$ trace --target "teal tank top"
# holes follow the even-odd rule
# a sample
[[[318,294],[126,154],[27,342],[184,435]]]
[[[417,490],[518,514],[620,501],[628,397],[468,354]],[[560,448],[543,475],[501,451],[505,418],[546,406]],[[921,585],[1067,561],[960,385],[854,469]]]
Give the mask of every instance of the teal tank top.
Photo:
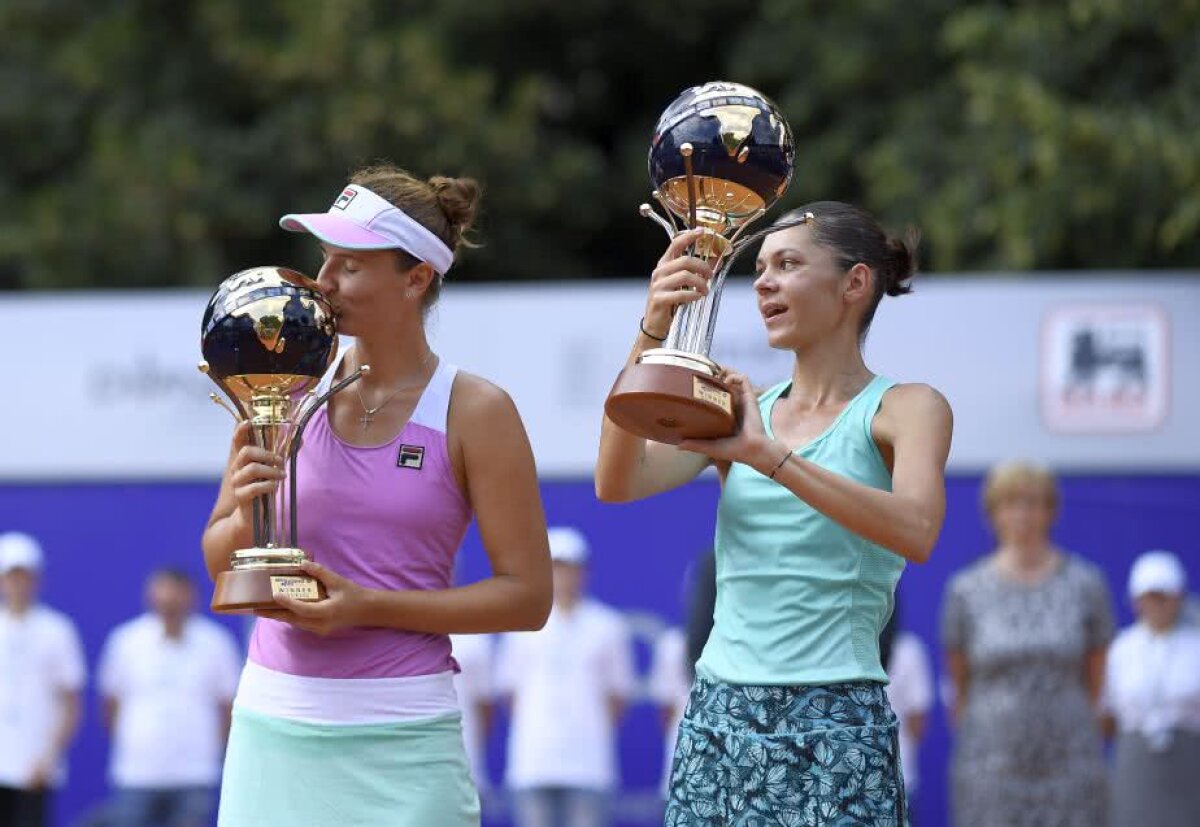
[[[728,473],[719,500],[715,539],[717,588],[714,624],[696,671],[706,678],[741,685],[813,685],[865,680],[888,681],[880,662],[879,635],[893,608],[894,590],[906,563],[903,558],[849,531],[796,497],[790,490],[745,465],[734,463]],[[869,486],[891,491],[891,478],[871,434],[871,422],[892,380],[877,375],[852,399],[825,432],[794,453],[832,472]],[[770,416],[774,403],[790,386],[790,381],[775,386],[758,399],[767,434],[774,439]]]

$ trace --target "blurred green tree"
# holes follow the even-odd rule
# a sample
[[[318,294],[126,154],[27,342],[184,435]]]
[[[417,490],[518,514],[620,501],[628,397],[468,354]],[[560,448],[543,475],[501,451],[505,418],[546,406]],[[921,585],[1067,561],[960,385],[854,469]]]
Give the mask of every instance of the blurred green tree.
[[[1200,255],[1200,0],[1017,2],[754,0],[747,3],[517,0],[503,2],[370,0],[311,3],[301,0],[7,0],[0,8],[6,47],[0,54],[0,288],[210,285],[241,267],[273,262],[315,270],[312,243],[278,230],[273,219],[286,210],[323,208],[354,166],[387,158],[418,172],[474,175],[486,186],[480,248],[467,253],[455,276],[467,280],[645,274],[661,249],[661,233],[635,212],[648,193],[644,157],[657,114],[684,86],[720,77],[750,83],[776,98],[790,118],[801,152],[790,204],[820,196],[855,201],[880,212],[892,227],[914,222],[925,230],[929,266],[936,269],[1194,266]]]
[[[730,74],[774,91],[794,128],[803,154],[788,202],[830,195],[860,202],[894,225],[912,222],[924,230],[928,267],[941,270],[1196,267],[1200,259],[1200,21],[1199,0],[1065,0],[1061,2],[924,0],[903,4],[874,0],[848,4],[819,0],[766,0],[757,19],[741,32]]]

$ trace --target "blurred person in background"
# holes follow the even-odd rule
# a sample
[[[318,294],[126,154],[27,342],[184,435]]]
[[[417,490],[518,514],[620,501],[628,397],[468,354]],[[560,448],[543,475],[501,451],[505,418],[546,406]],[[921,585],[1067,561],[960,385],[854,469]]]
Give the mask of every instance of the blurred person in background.
[[[722,479],[716,534],[716,601],[713,627],[702,654],[675,752],[666,822],[670,827],[794,821],[903,823],[906,809],[896,739],[897,720],[887,701],[878,644],[905,561],[927,561],[941,529],[945,508],[944,469],[951,441],[952,413],[943,396],[927,385],[897,384],[867,368],[861,343],[883,296],[907,294],[915,268],[915,241],[890,238],[871,215],[847,203],[810,203],[780,220],[804,222],[767,232],[758,256],[754,286],[769,346],[794,352],[792,376],[759,396],[740,374],[724,373],[739,413],[739,431],[730,438],[665,445],[627,434],[605,417],[595,480],[598,497],[606,501],[635,501],[685,484],[713,465]],[[686,250],[701,234],[687,231],[673,239],[655,270],[631,361],[665,337],[675,308],[708,292],[713,270]]]
[[[659,708],[665,743],[663,772],[660,787],[664,802],[669,792],[671,762],[678,736],[679,725],[682,720],[694,676],[693,664],[688,661],[687,632],[677,627],[668,627],[659,634],[654,644],[648,685],[649,695]]]
[[[694,678],[696,665],[700,658],[712,630],[716,601],[716,557],[715,550],[709,548],[695,563],[690,578],[686,622],[686,655],[689,670]]]
[[[541,632],[504,635],[497,656],[498,691],[512,699],[506,783],[512,794],[516,827],[601,827],[610,823],[610,796],[620,780],[617,764],[617,727],[634,687],[633,655],[626,622],[616,610],[585,595],[588,543],[578,529],[556,526],[549,531],[554,583],[554,605],[549,619]]]
[[[196,595],[191,577],[182,570],[165,568],[152,573],[146,584],[146,613],[115,628],[105,642],[97,671],[97,685],[103,698],[104,718],[113,736],[109,773],[115,790],[107,822],[114,827],[209,827],[215,806],[223,752],[228,733],[232,700],[236,692],[242,654],[233,635],[214,621],[194,614]]]
[[[1139,556],[1131,569],[1127,588],[1136,610],[1137,622],[1119,633],[1109,650],[1105,695],[1106,707],[1116,731],[1115,764],[1112,783],[1112,827],[1195,827],[1200,824],[1200,627],[1183,622],[1181,610],[1186,593],[1186,573],[1176,555],[1165,551],[1151,551]]]
[[[486,761],[486,744],[492,721],[494,702],[494,685],[493,640],[491,635],[456,635],[451,635],[453,657],[459,668],[454,677],[454,684],[462,715],[462,732],[472,776],[481,795],[487,793],[490,787]]]
[[[708,549],[689,566],[684,576],[686,613],[684,629],[667,628],[659,638],[654,648],[649,683],[650,694],[659,706],[665,731],[665,754],[664,771],[660,791],[665,801],[669,796],[671,765],[681,723],[695,675],[695,668],[712,628],[716,594],[716,563],[714,550]]]
[[[880,642],[881,662],[889,678],[886,691],[889,702],[899,721],[898,742],[906,793],[911,803],[919,785],[919,747],[926,730],[928,713],[933,704],[935,682],[927,647],[917,635],[900,627],[900,605],[898,600],[883,633]]]
[[[67,751],[78,729],[81,707],[81,693],[86,680],[86,666],[78,634],[71,619],[37,601],[43,562],[42,548],[33,537],[16,531],[0,535],[0,691],[0,825],[7,827],[42,827],[51,824],[52,792],[64,782]]]
[[[479,187],[472,179],[439,177],[423,180],[391,165],[357,171],[326,212],[283,216],[283,228],[314,235],[324,260],[316,281],[338,318],[339,333],[354,338],[317,386],[322,390],[368,363],[372,372],[319,408],[310,422],[297,466],[299,537],[313,560],[304,570],[324,584],[328,597],[311,603],[278,597],[279,609],[260,610],[235,702],[221,788],[219,823],[224,827],[264,824],[321,827],[336,824],[385,824],[394,827],[469,827],[480,822],[480,804],[466,757],[449,635],[541,628],[551,607],[552,585],[544,517],[531,448],[517,409],[505,391],[438,358],[428,343],[425,322],[478,210]],[[202,544],[211,577],[228,568],[232,551],[253,545],[252,502],[283,480],[282,458],[250,445],[245,422],[236,430],[227,470]],[[454,588],[454,559],[474,518],[491,566],[491,577]]]
[[[1097,705],[1104,677],[1105,653],[1113,631],[1112,606],[1104,576],[1097,567],[1056,547],[1049,536],[1060,504],[1056,480],[1047,469],[1016,461],[992,467],[983,485],[983,506],[996,538],[996,549],[952,578],[945,591],[941,632],[952,689],[952,718],[958,725],[951,770],[954,823],[958,827],[1010,827],[1028,825],[1095,827],[1106,824],[1107,792]]]

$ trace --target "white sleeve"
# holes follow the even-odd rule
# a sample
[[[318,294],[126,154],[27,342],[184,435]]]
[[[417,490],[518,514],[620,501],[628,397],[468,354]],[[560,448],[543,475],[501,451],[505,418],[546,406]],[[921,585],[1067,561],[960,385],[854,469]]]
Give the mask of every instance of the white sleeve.
[[[648,680],[648,692],[655,702],[665,705],[674,705],[678,703],[679,689],[681,682],[681,673],[686,670],[685,660],[685,643],[681,641],[678,630],[668,628],[656,639],[653,654],[650,674]]]
[[[55,680],[59,689],[72,692],[82,691],[87,679],[87,669],[82,646],[74,624],[64,617],[60,629],[57,651]]]
[[[634,693],[636,680],[634,670],[632,648],[626,623],[620,616],[614,616],[614,621],[610,627],[604,655],[606,688],[609,693],[623,699],[631,698]]]
[[[242,659],[240,650],[233,635],[222,628],[216,628],[213,635],[214,665],[214,693],[217,699],[225,702],[232,701],[236,695],[242,667]]]
[[[514,694],[520,682],[521,666],[521,652],[523,648],[522,641],[519,635],[528,633],[518,633],[511,632],[501,635],[497,648],[495,659],[493,690],[495,694]]]
[[[462,702],[485,702],[491,698],[494,692],[492,671],[493,667],[492,646],[491,635],[478,635],[468,642],[463,640],[464,635],[453,635],[452,639],[456,648],[462,650],[464,657],[459,657],[456,651],[456,660],[462,670],[459,675],[458,686],[462,695]]]
[[[103,646],[98,663],[96,676],[97,688],[101,694],[107,697],[119,697],[123,689],[123,675],[122,652],[124,648],[121,644],[122,636],[119,628],[109,634]]]
[[[1119,681],[1122,675],[1129,675],[1129,666],[1125,663],[1127,659],[1126,654],[1129,648],[1129,637],[1125,631],[1119,633],[1109,647],[1105,667],[1105,676],[1099,700],[1100,710],[1119,717],[1120,712],[1118,698]]]
[[[909,633],[902,633],[897,636],[894,644],[890,673],[889,697],[898,715],[919,714],[928,712],[934,701],[934,682],[930,660],[926,647],[919,638]]]

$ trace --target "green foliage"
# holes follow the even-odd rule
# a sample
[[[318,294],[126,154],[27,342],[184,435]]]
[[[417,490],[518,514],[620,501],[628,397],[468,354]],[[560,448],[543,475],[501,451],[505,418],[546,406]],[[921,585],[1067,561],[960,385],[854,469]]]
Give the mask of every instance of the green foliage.
[[[323,209],[353,168],[385,157],[422,174],[470,174],[485,183],[482,247],[468,252],[455,274],[458,279],[583,277],[644,274],[658,255],[662,233],[635,213],[648,194],[644,157],[657,114],[685,86],[719,77],[748,83],[777,98],[794,128],[801,152],[789,204],[825,197],[862,202],[896,228],[912,222],[924,229],[929,265],[938,269],[1196,266],[1200,246],[1200,0],[1013,2],[769,0],[741,3],[610,0],[400,1],[212,0],[8,0],[0,6],[6,48],[0,54],[0,288],[211,285],[238,268],[271,262],[315,270],[312,245],[275,227],[280,212]]]

